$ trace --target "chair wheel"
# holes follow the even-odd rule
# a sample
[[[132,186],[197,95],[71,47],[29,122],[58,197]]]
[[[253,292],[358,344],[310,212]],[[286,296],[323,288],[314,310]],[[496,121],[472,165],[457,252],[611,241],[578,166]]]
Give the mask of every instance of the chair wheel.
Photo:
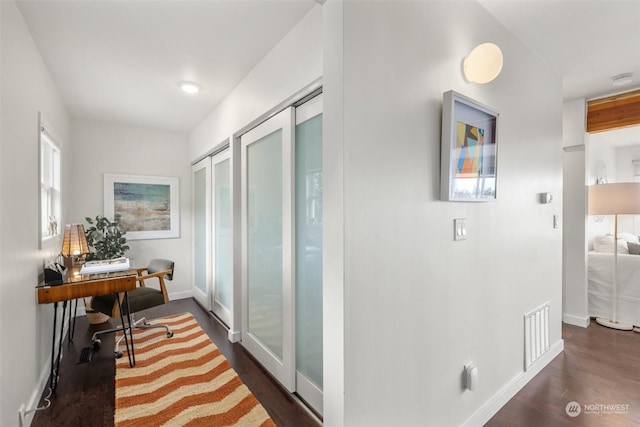
[[[101,345],[101,340],[99,339],[97,339],[92,342],[92,346],[94,350],[99,350]]]
[[[167,334],[167,338],[169,338],[173,337],[174,334],[173,331],[169,331]]]
[[[118,359],[122,358],[123,354],[122,352],[118,351],[117,352],[113,352],[115,353],[115,357]]]

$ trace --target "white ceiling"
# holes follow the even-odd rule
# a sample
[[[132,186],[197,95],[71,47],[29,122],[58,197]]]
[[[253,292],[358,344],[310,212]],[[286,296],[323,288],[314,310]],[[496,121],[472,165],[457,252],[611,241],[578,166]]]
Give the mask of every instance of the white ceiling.
[[[640,0],[477,0],[499,21],[563,78],[563,93],[565,100],[584,97],[591,98],[623,89],[612,86],[611,80],[613,76],[629,72],[635,73],[635,83],[630,84],[640,88]]]
[[[73,117],[128,123],[186,133],[200,123],[255,65],[314,5],[314,0],[152,0],[148,1],[114,0],[18,0],[18,5],[49,70],[58,86]],[[564,99],[589,98],[640,87],[640,0],[478,0],[481,4],[563,78]],[[196,95],[182,94],[176,86],[179,80],[195,80],[203,86],[202,92]],[[611,77],[626,72],[635,73],[635,81],[627,86],[617,88],[611,85]]]
[[[315,4],[312,0],[160,0],[142,1],[120,0],[18,0],[17,4],[72,117],[133,124],[185,133],[194,129]],[[203,87],[197,95],[184,94],[176,85],[183,80],[194,80]]]

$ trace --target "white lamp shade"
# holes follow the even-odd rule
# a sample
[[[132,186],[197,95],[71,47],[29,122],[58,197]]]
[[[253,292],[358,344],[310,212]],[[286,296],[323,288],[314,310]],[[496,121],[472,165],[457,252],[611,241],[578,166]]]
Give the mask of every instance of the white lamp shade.
[[[588,187],[588,215],[607,215],[640,214],[640,183],[630,182],[622,183],[611,183],[592,185]]]
[[[470,82],[481,84],[489,83],[499,75],[503,66],[503,55],[501,49],[496,45],[492,43],[483,43],[474,48],[468,56],[464,60],[463,65],[465,78]]]

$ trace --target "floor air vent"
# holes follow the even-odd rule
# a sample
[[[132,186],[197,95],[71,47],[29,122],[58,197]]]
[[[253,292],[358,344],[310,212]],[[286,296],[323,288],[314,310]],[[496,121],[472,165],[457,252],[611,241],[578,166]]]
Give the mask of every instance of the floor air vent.
[[[529,369],[550,347],[549,330],[549,302],[526,314],[524,319],[525,327],[525,371]]]

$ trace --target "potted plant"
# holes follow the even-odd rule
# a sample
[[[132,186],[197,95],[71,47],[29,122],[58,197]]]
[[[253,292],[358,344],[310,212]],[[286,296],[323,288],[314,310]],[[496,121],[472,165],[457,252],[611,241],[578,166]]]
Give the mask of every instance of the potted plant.
[[[90,226],[85,230],[85,234],[88,244],[94,251],[86,255],[86,261],[97,260],[104,260],[118,258],[124,256],[129,247],[125,236],[126,231],[122,230],[120,224],[120,214],[115,214],[113,221],[101,215],[97,215],[95,219],[88,217],[84,218]],[[102,313],[93,311],[88,301],[84,299],[86,313],[88,319],[91,324],[97,324],[104,323],[110,318]]]
[[[86,260],[102,260],[118,258],[124,256],[129,247],[125,236],[126,232],[121,229],[120,224],[120,214],[115,214],[113,221],[101,215],[96,216],[95,220],[89,217],[84,218],[90,226],[85,232],[88,245],[94,249],[94,252],[88,254]]]

